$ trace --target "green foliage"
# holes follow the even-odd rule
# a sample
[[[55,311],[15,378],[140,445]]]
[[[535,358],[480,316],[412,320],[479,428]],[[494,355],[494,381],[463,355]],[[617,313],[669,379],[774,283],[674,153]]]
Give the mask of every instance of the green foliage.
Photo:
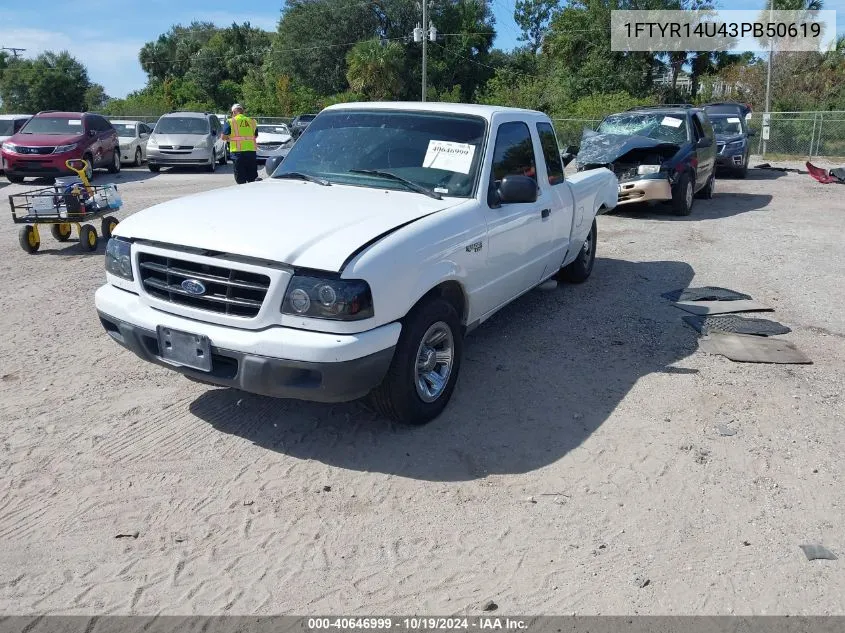
[[[347,55],[347,80],[352,91],[365,95],[372,100],[389,100],[398,98],[402,88],[402,74],[404,67],[404,47],[396,42],[388,42],[383,44],[378,40],[365,40],[355,45]]]
[[[60,53],[46,52],[33,59],[12,59],[4,58],[4,67],[0,76],[0,98],[6,111],[15,112],[36,112],[49,109],[73,111],[81,111],[85,109],[88,92],[91,86],[86,67],[65,51]]]
[[[542,44],[543,38],[548,27],[553,14],[559,4],[559,0],[516,0],[514,15],[514,20],[521,29],[520,41],[527,43],[527,48],[536,55]]]

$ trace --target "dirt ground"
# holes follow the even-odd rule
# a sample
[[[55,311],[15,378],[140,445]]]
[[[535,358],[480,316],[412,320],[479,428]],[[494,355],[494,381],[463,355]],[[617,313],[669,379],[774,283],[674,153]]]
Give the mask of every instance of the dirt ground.
[[[531,291],[470,336],[455,398],[442,416],[427,427],[411,429],[388,425],[359,404],[331,406],[269,399],[195,384],[122,351],[102,330],[94,311],[93,292],[104,281],[102,248],[93,255],[45,236],[39,254],[25,255],[8,215],[0,227],[0,614],[477,614],[490,599],[506,614],[845,614],[845,493],[842,464],[845,445],[843,362],[845,358],[845,186],[817,184],[809,176],[752,170],[746,180],[719,179],[714,200],[700,200],[686,219],[653,208],[600,217],[598,259],[587,284]],[[775,308],[769,316],[793,328],[788,338],[815,361],[809,366],[739,364],[697,351],[697,335],[660,294],[669,290],[704,284],[731,287]],[[121,217],[170,198],[232,183],[231,167],[216,174],[126,171],[117,179],[126,204]],[[821,543],[840,556],[836,561],[807,561],[799,545]],[[0,195],[25,190],[0,178]],[[718,434],[719,424],[737,430],[733,437]]]

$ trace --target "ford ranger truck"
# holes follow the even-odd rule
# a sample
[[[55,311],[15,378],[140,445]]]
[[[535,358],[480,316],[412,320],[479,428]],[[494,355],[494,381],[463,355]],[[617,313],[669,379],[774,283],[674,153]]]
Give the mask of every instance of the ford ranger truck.
[[[136,213],[118,225],[104,255],[107,283],[97,290],[95,300],[101,323],[112,339],[145,360],[171,369],[193,380],[267,396],[325,402],[349,401],[367,396],[380,413],[401,423],[422,424],[438,416],[448,403],[458,379],[465,335],[514,299],[551,278],[583,283],[592,272],[597,240],[596,215],[617,205],[618,180],[610,170],[597,168],[566,178],[552,121],[540,112],[481,105],[386,102],[336,105],[321,111],[269,179],[172,200]]]

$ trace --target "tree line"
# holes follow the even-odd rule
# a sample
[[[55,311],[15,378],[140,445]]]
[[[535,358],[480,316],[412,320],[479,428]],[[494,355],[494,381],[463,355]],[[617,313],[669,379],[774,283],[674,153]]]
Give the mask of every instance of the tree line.
[[[286,0],[275,32],[267,32],[245,23],[222,28],[201,21],[175,26],[141,48],[138,61],[148,77],[145,86],[122,99],[109,98],[102,87],[90,81],[85,66],[66,53],[46,53],[32,60],[0,55],[0,97],[4,111],[37,111],[43,109],[94,110],[116,115],[155,115],[178,109],[225,111],[235,101],[244,103],[253,115],[286,116],[315,111],[333,103],[356,100],[420,99],[422,46],[410,37],[421,16],[417,0]],[[751,102],[758,111],[763,107],[766,61],[752,54],[616,52],[610,47],[610,12],[615,9],[712,9],[712,0],[516,0],[514,18],[519,28],[519,47],[509,52],[493,48],[497,25],[487,0],[430,0],[430,18],[438,33],[436,41],[428,43],[427,99],[529,107],[557,116],[598,117],[610,111],[644,103],[710,100],[718,83],[731,87],[730,98]],[[845,109],[845,41],[841,37],[836,50],[826,53],[778,53],[772,74],[773,110]],[[821,0],[775,0],[775,9],[821,8]],[[689,87],[679,88],[676,80],[683,69],[689,74]],[[672,81],[657,86],[654,78],[668,73]]]

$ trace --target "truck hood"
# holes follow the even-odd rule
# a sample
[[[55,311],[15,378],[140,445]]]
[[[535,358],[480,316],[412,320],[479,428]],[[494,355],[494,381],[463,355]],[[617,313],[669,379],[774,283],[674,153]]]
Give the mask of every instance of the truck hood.
[[[716,140],[720,142],[730,143],[731,142],[740,141],[744,139],[744,135],[740,134],[721,134],[717,133],[715,136]]]
[[[579,167],[589,165],[603,165],[611,163],[628,153],[637,149],[655,149],[680,151],[680,145],[637,135],[631,135],[584,133],[577,157],[576,165]]]
[[[435,200],[418,193],[341,185],[324,186],[304,181],[269,179],[260,182],[214,190],[172,200],[136,213],[120,223],[113,233],[117,236],[261,259],[306,268],[339,272],[347,258],[359,248],[396,229],[432,213],[460,204],[460,199]]]

